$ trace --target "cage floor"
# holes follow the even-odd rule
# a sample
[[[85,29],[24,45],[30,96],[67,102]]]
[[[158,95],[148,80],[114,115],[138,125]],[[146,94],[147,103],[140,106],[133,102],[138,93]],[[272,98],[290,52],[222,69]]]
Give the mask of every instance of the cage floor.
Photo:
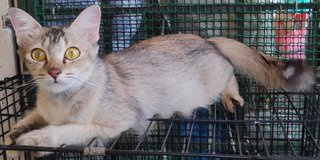
[[[296,159],[317,159],[320,155],[320,120],[319,99],[320,93],[289,93],[261,90],[257,88],[248,92],[242,91],[242,96],[247,100],[243,108],[238,107],[234,114],[227,113],[219,103],[213,104],[209,109],[201,108],[195,110],[193,115],[189,117],[181,117],[177,114],[170,119],[163,119],[155,117],[149,119],[149,125],[143,136],[138,136],[132,131],[125,132],[120,136],[105,143],[98,139],[93,139],[91,143],[86,146],[61,146],[60,148],[0,145],[0,159],[9,159],[6,154],[10,150],[26,151],[19,157],[22,159],[31,159],[31,152],[40,151],[47,151],[53,153],[48,156],[39,159],[144,159],[199,159],[203,160],[210,159],[285,159],[289,158]],[[16,76],[0,82],[0,103],[1,107],[0,120],[1,131],[0,136],[2,143],[9,130],[33,104],[34,100],[35,87],[23,84],[29,76]],[[244,82],[249,83],[248,79],[240,79],[240,84]]]

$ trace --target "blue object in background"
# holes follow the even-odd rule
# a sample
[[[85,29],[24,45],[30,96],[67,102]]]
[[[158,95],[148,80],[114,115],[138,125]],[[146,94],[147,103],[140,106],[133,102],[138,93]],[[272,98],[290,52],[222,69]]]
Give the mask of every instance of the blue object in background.
[[[51,13],[44,15],[44,26],[66,26],[70,25],[72,21],[76,18],[77,15],[71,14],[60,14],[62,13],[57,14],[56,11],[56,10],[63,9],[71,9],[85,8],[91,5],[96,4],[100,4],[95,0],[44,0],[45,8],[46,9],[50,10]]]
[[[132,38],[135,36],[139,29],[142,17],[142,14],[137,14],[134,13],[130,14],[121,14],[115,15],[112,21],[112,50],[115,51],[121,50],[127,48],[131,45],[132,41]],[[112,0],[108,2],[111,7],[119,7],[123,8],[140,7],[142,4],[142,2],[138,0]]]
[[[209,145],[209,124],[207,123],[199,123],[195,122],[193,126],[193,130],[191,132],[191,129],[192,125],[188,125],[187,128],[188,133],[183,132],[181,136],[187,136],[189,137],[191,133],[192,135],[191,143],[195,143],[197,145],[194,147],[190,147],[189,150],[190,153],[195,153],[210,154]],[[209,119],[209,113],[207,109],[205,108],[198,108],[196,112],[196,119]],[[208,160],[208,158],[202,157],[194,157],[189,159],[198,160]],[[183,124],[179,127],[185,127]]]
[[[213,154],[233,154],[234,152],[230,145],[230,141],[231,137],[229,131],[229,125],[226,123],[205,123],[195,122],[192,129],[192,122],[180,122],[179,127],[180,133],[179,137],[183,137],[181,141],[182,144],[187,144],[191,133],[191,137],[190,146],[188,152],[190,153]],[[196,117],[195,119],[199,120],[203,119],[204,120],[212,119],[221,120],[226,120],[225,115],[221,114],[211,115],[207,108],[199,108],[196,112]],[[188,159],[197,160],[208,160],[211,158],[201,157],[193,157]],[[187,149],[185,147],[184,151]],[[218,159],[220,158],[215,158]]]

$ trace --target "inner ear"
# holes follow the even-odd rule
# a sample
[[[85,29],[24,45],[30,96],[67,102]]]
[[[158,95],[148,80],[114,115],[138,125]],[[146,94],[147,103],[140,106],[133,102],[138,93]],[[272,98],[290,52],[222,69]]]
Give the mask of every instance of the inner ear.
[[[91,44],[94,44],[98,42],[99,38],[99,29],[100,25],[101,11],[99,6],[97,5],[93,5],[83,10],[73,23],[70,25],[69,29],[79,35],[80,34],[85,34]]]
[[[23,47],[28,45],[33,39],[33,34],[41,29],[41,25],[33,18],[27,13],[20,9],[16,8],[10,8],[8,12],[9,17],[13,27],[16,35],[17,41],[18,46]]]

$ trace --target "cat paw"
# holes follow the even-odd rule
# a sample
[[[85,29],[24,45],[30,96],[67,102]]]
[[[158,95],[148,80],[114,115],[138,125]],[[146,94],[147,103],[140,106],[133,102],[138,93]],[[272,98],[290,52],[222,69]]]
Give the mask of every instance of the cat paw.
[[[26,146],[46,147],[55,147],[55,146],[52,142],[52,137],[50,137],[50,135],[42,130],[35,130],[30,132],[29,132],[20,136],[16,141],[16,143],[17,145]],[[32,156],[37,157],[41,157],[49,154],[52,152],[48,152],[41,151],[37,152],[31,152]]]
[[[19,159],[19,158],[21,154],[21,152],[12,150],[7,150],[6,153],[10,160],[11,159]],[[15,137],[14,139],[12,135],[11,137],[12,132],[8,132],[10,133],[8,135],[3,138],[5,138],[4,140],[4,144],[7,145],[13,145],[15,142]]]
[[[13,138],[12,137],[10,133],[11,133],[10,131],[9,134],[4,137],[4,145],[13,145],[15,143],[15,139]]]
[[[23,126],[18,126],[20,127],[14,127],[5,137],[4,144],[6,145],[10,145],[14,144],[17,138],[21,135],[29,131],[29,129],[28,128]]]
[[[223,105],[227,110],[228,111],[232,113],[234,113],[235,109],[236,104],[237,105],[240,105],[242,107],[244,105],[244,101],[242,97],[239,95],[232,95],[234,96],[229,95],[225,95],[222,97],[222,101]]]
[[[18,127],[14,127],[4,138],[4,144],[7,145],[14,145],[18,137],[24,133],[28,131],[28,129],[26,127],[22,126]],[[7,152],[6,153],[9,158],[10,156],[10,159],[19,159],[20,155],[21,157],[22,152],[13,150],[7,150]]]

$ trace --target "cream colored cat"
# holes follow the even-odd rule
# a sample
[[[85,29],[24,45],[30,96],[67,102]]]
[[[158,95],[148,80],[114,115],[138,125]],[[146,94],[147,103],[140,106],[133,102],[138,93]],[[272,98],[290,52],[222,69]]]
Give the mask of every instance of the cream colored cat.
[[[146,119],[158,114],[165,118],[169,117],[177,111],[189,116],[196,107],[209,105],[221,98],[226,108],[232,112],[234,107],[233,100],[243,106],[244,102],[238,92],[238,88],[234,74],[234,67],[239,69],[265,86],[283,89],[290,91],[303,91],[311,89],[314,83],[313,72],[308,70],[302,61],[291,61],[284,63],[266,56],[236,41],[224,38],[217,38],[203,39],[194,35],[169,35],[152,38],[134,45],[128,49],[107,55],[102,59],[97,56],[99,35],[100,17],[100,7],[96,5],[86,8],[69,27],[42,27],[30,16],[22,10],[15,8],[9,9],[9,14],[16,36],[20,55],[26,64],[38,86],[36,108],[13,128],[6,138],[6,145],[14,142],[18,145],[45,146],[57,147],[63,145],[85,144],[95,137],[107,139],[116,137],[122,132],[132,128],[142,132],[146,126]],[[43,156],[45,152],[37,152],[34,156]]]

